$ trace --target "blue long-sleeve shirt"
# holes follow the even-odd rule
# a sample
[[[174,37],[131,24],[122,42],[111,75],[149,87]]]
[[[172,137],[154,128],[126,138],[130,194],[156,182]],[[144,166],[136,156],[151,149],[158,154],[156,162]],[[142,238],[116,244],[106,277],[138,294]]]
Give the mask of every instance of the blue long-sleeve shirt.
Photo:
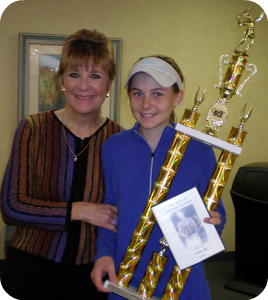
[[[176,131],[171,127],[165,127],[154,153],[147,142],[139,133],[139,124],[137,123],[131,130],[127,130],[113,136],[102,145],[102,161],[105,183],[105,203],[118,206],[118,230],[117,235],[104,228],[98,228],[97,249],[95,260],[103,256],[109,256],[114,257],[116,272],[123,259],[128,246],[161,168],[174,137]],[[204,144],[191,140],[168,193],[166,199],[172,198],[176,195],[196,186],[203,197],[216,163],[215,156],[212,148]],[[200,299],[211,299],[202,263],[193,266],[179,300]],[[142,255],[130,284],[138,288],[154,251],[159,252],[161,247],[159,241],[163,236],[159,226],[155,224]],[[176,262],[168,248],[165,253],[169,258],[166,266],[155,291],[154,296],[161,298]],[[216,210],[220,213],[222,223],[217,228],[220,234],[226,221],[226,216],[224,207],[221,200]],[[124,298],[112,293],[109,299],[115,300]]]

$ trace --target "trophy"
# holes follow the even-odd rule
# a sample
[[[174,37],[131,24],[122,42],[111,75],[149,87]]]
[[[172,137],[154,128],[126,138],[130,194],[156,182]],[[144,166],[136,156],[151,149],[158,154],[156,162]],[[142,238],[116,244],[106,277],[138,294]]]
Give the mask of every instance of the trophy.
[[[257,67],[252,64],[248,64],[248,51],[254,42],[254,31],[255,23],[260,21],[264,15],[263,11],[257,19],[252,19],[250,14],[252,10],[248,8],[241,15],[237,16],[237,21],[239,26],[247,26],[246,30],[243,38],[235,49],[234,54],[231,59],[226,55],[221,56],[219,62],[219,84],[213,87],[220,90],[220,96],[217,102],[213,103],[208,110],[207,119],[208,123],[205,129],[201,132],[195,129],[199,114],[197,111],[198,106],[204,101],[205,95],[205,90],[200,98],[198,98],[199,88],[195,96],[194,105],[191,109],[186,109],[180,123],[175,126],[176,132],[175,136],[146,205],[138,223],[117,274],[119,285],[114,285],[108,279],[104,285],[106,288],[128,299],[158,299],[153,294],[159,278],[163,271],[168,258],[164,254],[165,250],[168,246],[165,237],[159,241],[162,246],[160,252],[152,252],[152,258],[138,289],[130,285],[131,278],[132,278],[145,246],[155,223],[155,219],[151,207],[164,201],[189,143],[190,139],[194,139],[198,141],[209,145],[222,151],[203,197],[203,201],[209,211],[215,210],[217,206],[233,166],[236,159],[241,153],[244,140],[247,133],[244,129],[245,124],[249,118],[252,112],[252,107],[246,113],[246,103],[242,109],[239,124],[231,129],[231,130],[226,142],[217,137],[218,127],[222,127],[228,118],[230,111],[227,104],[234,95],[241,98],[241,90],[257,71]],[[182,270],[181,271],[176,264],[160,300],[178,300],[184,287],[192,267]],[[238,86],[244,71],[252,73]],[[222,64],[224,58],[224,64],[228,65],[225,75],[223,77]],[[239,50],[248,38],[249,42],[244,50]]]

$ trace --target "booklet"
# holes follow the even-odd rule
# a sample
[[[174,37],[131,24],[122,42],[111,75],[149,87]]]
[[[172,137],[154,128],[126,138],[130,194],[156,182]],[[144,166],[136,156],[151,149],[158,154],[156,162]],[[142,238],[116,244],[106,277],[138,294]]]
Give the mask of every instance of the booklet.
[[[205,217],[210,217],[209,213],[196,187],[195,187],[181,194],[152,207],[152,210],[178,266],[182,270],[194,265],[226,249],[214,225],[203,222]]]

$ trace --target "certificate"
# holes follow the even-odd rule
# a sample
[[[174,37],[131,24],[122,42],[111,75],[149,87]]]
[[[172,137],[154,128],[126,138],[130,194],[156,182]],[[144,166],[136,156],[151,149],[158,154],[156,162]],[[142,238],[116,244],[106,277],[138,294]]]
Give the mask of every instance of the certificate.
[[[209,213],[196,187],[152,207],[152,210],[166,240],[178,266],[181,270],[185,269],[206,259],[226,249],[219,235],[215,226],[204,222],[204,218],[210,217]]]

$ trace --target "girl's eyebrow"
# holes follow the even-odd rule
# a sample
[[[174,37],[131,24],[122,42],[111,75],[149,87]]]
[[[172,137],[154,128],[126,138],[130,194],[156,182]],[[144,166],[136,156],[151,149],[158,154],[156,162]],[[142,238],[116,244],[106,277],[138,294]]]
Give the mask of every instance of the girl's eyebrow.
[[[136,89],[135,87],[130,89],[131,91],[136,90],[141,91],[141,89],[137,88]]]
[[[155,91],[160,90],[164,91],[167,89],[160,87],[155,88],[151,89],[151,91]],[[141,91],[141,89],[137,88],[136,89],[135,87],[130,89],[132,92],[132,90],[136,90]]]
[[[154,91],[161,90],[165,91],[166,89],[162,87],[159,87],[151,89],[151,91]]]

